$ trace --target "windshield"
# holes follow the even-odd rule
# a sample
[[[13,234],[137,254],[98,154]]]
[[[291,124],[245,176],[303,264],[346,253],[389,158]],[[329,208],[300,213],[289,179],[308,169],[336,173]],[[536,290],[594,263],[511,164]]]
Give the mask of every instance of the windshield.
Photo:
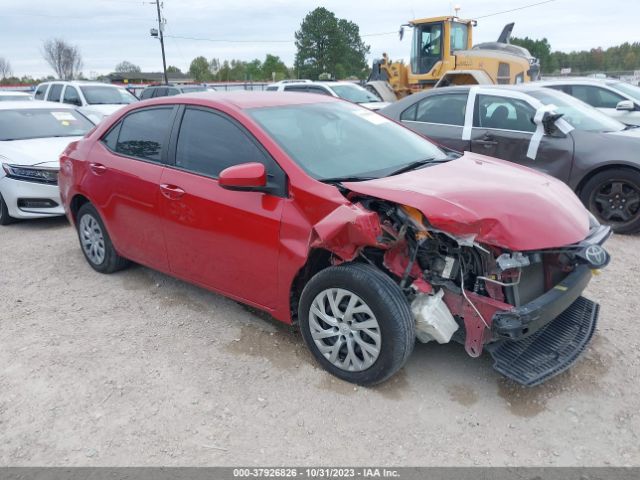
[[[136,97],[123,88],[104,86],[82,86],[81,89],[88,104],[96,105],[101,104],[128,104],[137,101]]]
[[[400,168],[417,161],[430,159],[443,160],[448,158],[443,151],[419,135],[373,112],[351,104],[336,102],[296,105],[250,109],[249,113],[273,138],[288,154],[298,164],[311,176],[319,180],[349,177],[367,178],[383,177]]]
[[[592,107],[568,95],[563,93],[545,89],[528,91],[527,93],[540,101],[545,105],[553,104],[557,107],[555,112],[564,114],[562,118],[577,130],[596,132],[607,132],[620,131],[625,129],[625,125],[609,117]]]
[[[356,85],[328,85],[339,97],[352,102],[357,103],[380,102],[380,99],[365,89]]]
[[[20,109],[18,110],[0,110],[0,141],[55,137],[80,136],[85,135],[94,125],[79,113],[69,109]]]
[[[618,82],[609,85],[614,88],[624,93],[633,98],[636,102],[640,102],[640,87],[628,83],[622,82]]]

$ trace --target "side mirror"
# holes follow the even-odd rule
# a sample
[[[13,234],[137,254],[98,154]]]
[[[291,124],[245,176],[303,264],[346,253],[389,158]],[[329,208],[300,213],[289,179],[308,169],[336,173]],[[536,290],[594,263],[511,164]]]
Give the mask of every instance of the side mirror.
[[[616,106],[616,110],[619,111],[634,111],[635,109],[635,105],[633,101],[629,100],[621,100]]]
[[[545,135],[551,135],[557,130],[556,121],[561,118],[565,114],[557,113],[545,112],[543,117],[542,122],[544,129]]]
[[[245,163],[229,167],[220,172],[218,182],[221,187],[230,190],[241,190],[248,191],[257,190],[266,187],[267,179],[265,166],[260,163]]]

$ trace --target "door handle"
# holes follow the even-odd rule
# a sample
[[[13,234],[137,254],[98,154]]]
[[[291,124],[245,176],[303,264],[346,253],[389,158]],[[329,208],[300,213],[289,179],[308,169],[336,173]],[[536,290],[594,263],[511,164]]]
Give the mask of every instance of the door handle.
[[[488,147],[497,145],[498,143],[494,138],[494,137],[490,135],[486,135],[481,138],[482,139],[475,140],[475,143]]]
[[[90,169],[94,174],[99,175],[106,173],[107,169],[108,168],[99,163],[90,163]]]
[[[174,185],[165,184],[161,184],[160,187],[161,193],[167,198],[171,200],[176,200],[182,197],[186,193],[183,189]]]

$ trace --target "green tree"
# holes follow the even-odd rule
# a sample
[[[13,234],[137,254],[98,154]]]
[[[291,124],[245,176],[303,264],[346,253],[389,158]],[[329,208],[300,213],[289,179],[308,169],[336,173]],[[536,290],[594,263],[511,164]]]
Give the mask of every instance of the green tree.
[[[554,65],[551,59],[551,46],[546,38],[539,40],[532,39],[528,37],[521,38],[513,37],[511,39],[511,43],[525,48],[535,57],[539,59],[540,61],[542,71],[546,73],[554,71],[549,69]]]
[[[211,74],[209,70],[209,63],[206,58],[202,56],[198,56],[192,60],[189,70],[189,74],[195,81],[200,82],[211,80]]]
[[[167,67],[167,73],[182,73],[180,68],[179,68],[175,66],[171,65]]]
[[[295,61],[295,67],[300,77],[305,78],[317,79],[321,74],[329,74],[334,77],[356,76],[363,77],[366,66],[366,55],[369,51],[369,47],[363,43],[359,33],[359,27],[354,23],[344,19],[338,19],[334,13],[322,7],[318,7],[307,15],[303,20],[300,29],[295,32],[295,43],[297,50]]]
[[[275,55],[267,54],[265,60],[262,65],[262,79],[268,81],[279,81],[284,79],[288,77],[288,71],[287,67],[280,57]],[[272,77],[275,72],[275,79]]]

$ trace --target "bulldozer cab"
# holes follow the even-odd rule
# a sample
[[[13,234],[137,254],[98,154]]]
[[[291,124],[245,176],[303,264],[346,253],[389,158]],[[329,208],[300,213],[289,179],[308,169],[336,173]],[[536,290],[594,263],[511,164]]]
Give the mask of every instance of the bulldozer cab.
[[[471,21],[460,20],[455,17],[438,17],[415,20],[406,25],[413,29],[413,34],[410,65],[410,74],[423,76],[429,74],[441,61],[446,65],[452,62],[453,51],[470,49],[472,38],[471,31],[472,25]]]

